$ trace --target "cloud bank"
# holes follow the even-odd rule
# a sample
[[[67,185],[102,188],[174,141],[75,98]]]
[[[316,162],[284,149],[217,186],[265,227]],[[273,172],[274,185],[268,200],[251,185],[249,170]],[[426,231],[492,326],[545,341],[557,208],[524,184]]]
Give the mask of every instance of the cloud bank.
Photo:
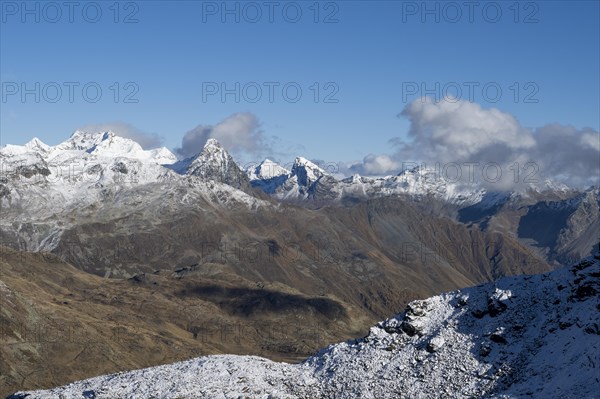
[[[456,164],[462,168],[463,182],[473,175],[484,183],[492,183],[498,189],[514,189],[516,185],[528,183],[542,183],[548,178],[574,186],[598,185],[600,178],[600,133],[590,128],[578,129],[574,127],[555,123],[532,129],[524,127],[511,115],[496,109],[484,109],[478,104],[465,101],[434,101],[427,98],[417,100],[406,106],[399,116],[410,120],[409,140],[393,139],[389,142],[396,148],[392,155],[368,155],[362,161],[349,167],[352,172],[374,175],[394,174],[402,170],[402,165],[423,163],[428,167],[439,166],[442,171],[445,165]],[[470,168],[471,175],[465,173]],[[456,174],[453,166],[453,179]]]

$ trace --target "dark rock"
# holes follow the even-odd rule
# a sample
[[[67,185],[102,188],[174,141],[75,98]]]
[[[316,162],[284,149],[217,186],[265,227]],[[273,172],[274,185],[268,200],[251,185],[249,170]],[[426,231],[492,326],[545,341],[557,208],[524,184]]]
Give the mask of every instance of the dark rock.
[[[269,249],[269,254],[273,256],[276,256],[280,254],[281,247],[280,246],[278,242],[274,239],[271,239],[267,241],[267,245]]]
[[[600,329],[598,323],[590,323],[584,327],[584,332],[591,334],[600,335]]]
[[[402,333],[403,331],[401,327],[402,326],[392,326],[386,325],[382,327],[388,334],[398,333]]]
[[[110,169],[116,172],[124,174],[127,174],[128,172],[127,166],[122,162],[118,162]]]
[[[6,186],[2,184],[0,184],[0,198],[7,197],[10,193],[10,189]]]
[[[16,173],[28,179],[36,175],[49,176],[51,172],[47,167],[41,167],[37,165],[24,165],[16,168]]]
[[[489,345],[485,344],[481,346],[479,353],[480,356],[484,357],[488,356],[491,352],[491,348]]]
[[[578,287],[575,292],[573,296],[576,299],[580,300],[584,299],[588,297],[597,296],[598,292],[594,286],[595,284],[591,283],[584,284]]]
[[[146,280],[146,276],[145,273],[140,273],[142,274],[137,274],[131,278],[130,279],[131,281],[140,283]]]
[[[493,298],[488,298],[488,311],[490,315],[490,316],[495,317],[507,309],[508,306],[504,303]]]
[[[422,327],[408,321],[404,321],[401,325],[401,329],[408,335],[410,336],[414,336],[416,334],[421,334],[422,332]]]
[[[175,270],[174,269],[174,273],[181,273],[186,271],[189,269],[186,267],[181,267],[183,268],[179,268]]]
[[[593,265],[594,263],[593,261],[585,260],[572,267],[572,271],[575,273],[584,269],[588,267]]]
[[[560,322],[559,323],[559,327],[562,331],[563,330],[572,326],[573,324],[572,322],[568,321],[562,321]]]
[[[498,332],[491,334],[490,338],[491,340],[491,341],[502,344],[506,344],[507,342],[506,338],[500,333],[496,333]]]
[[[390,345],[384,348],[384,350],[392,352],[393,351],[397,350],[399,348],[396,345],[392,344],[390,344]]]
[[[103,171],[103,169],[102,165],[98,164],[88,167],[86,171],[88,175],[101,175]]]

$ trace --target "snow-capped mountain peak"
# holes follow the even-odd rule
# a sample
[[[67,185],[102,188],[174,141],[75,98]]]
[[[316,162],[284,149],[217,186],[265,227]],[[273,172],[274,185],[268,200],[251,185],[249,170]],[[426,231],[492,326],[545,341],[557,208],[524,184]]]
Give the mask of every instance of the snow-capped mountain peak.
[[[145,158],[147,154],[142,154],[144,151],[138,143],[132,140],[118,136],[111,132],[105,132],[101,137],[101,139],[85,151],[91,154],[97,154],[119,156],[128,156],[134,158]]]
[[[25,147],[31,150],[36,151],[46,152],[50,150],[50,146],[44,143],[39,139],[35,137],[27,143],[26,142]]]
[[[355,174],[342,180],[343,183],[352,184],[360,184],[367,183],[373,180],[372,178],[364,177],[359,174]]]
[[[291,172],[278,164],[268,159],[264,159],[259,165],[248,168],[246,172],[251,184],[268,194],[275,194],[280,187],[287,182],[291,175]]]
[[[177,157],[175,154],[165,147],[161,147],[149,150],[148,151],[154,160],[158,163],[162,165],[170,165],[177,162]]]
[[[227,152],[216,141],[208,142],[200,156],[192,159],[190,173],[178,170],[175,155],[164,147],[145,151],[136,141],[116,135],[110,131],[93,133],[77,131],[69,139],[54,147],[47,146],[35,139],[26,145],[8,145],[0,149],[0,208],[2,212],[0,232],[11,231],[13,224],[44,221],[44,229],[20,238],[18,247],[33,251],[52,250],[60,241],[60,236],[66,224],[56,223],[56,215],[85,212],[91,207],[106,205],[106,199],[117,194],[123,208],[160,194],[164,190],[180,190],[208,203],[227,206],[242,204],[246,206],[259,206],[266,203],[240,190],[251,189],[247,176],[241,171]],[[76,218],[71,218],[68,223],[75,223]],[[191,200],[184,195],[186,201]]]
[[[114,135],[114,133],[110,131],[104,132],[88,132],[76,130],[67,140],[61,143],[54,147],[54,149],[59,150],[87,150],[91,148],[100,142],[104,139],[108,139]]]
[[[147,163],[156,164],[172,164],[177,161],[177,157],[170,151],[164,147],[149,150],[145,150],[134,140],[120,136],[111,131],[95,132],[86,132],[78,130],[72,134],[70,138],[54,147],[50,147],[40,142],[34,142],[28,147],[38,152],[46,152],[48,160],[64,162],[74,157],[80,157],[87,158],[89,153],[92,158],[107,159],[107,160],[122,157]]]
[[[291,176],[296,176],[298,180],[298,184],[307,187],[311,185],[322,177],[329,174],[327,172],[314,163],[305,158],[301,157],[296,157],[293,164],[291,171]]]
[[[276,178],[282,176],[286,176],[290,174],[290,171],[281,166],[275,162],[269,159],[264,159],[260,164],[255,167],[248,170],[248,175],[251,180],[262,179],[271,179]]]
[[[302,167],[313,170],[313,171],[317,171],[322,174],[327,174],[327,172],[323,169],[313,162],[303,157],[299,156],[295,158],[294,162],[293,167]]]
[[[222,172],[226,173],[235,163],[233,159],[229,154],[216,139],[208,139],[202,150],[197,156],[193,157],[186,171],[187,175],[192,175],[211,178],[216,173]]]
[[[247,176],[236,163],[232,157],[222,146],[217,140],[210,138],[205,144],[201,152],[196,156],[180,162],[179,165],[173,168],[180,173],[199,177],[205,180],[211,180],[227,184],[231,186],[242,190],[246,190],[250,189],[250,183]]]
[[[534,189],[538,192],[548,191],[563,192],[567,192],[572,189],[571,188],[565,184],[548,178],[544,179],[542,184],[538,187],[534,187]]]
[[[203,148],[204,150],[212,148],[214,148],[220,151],[226,152],[224,148],[217,139],[211,138],[209,138],[206,142]]]

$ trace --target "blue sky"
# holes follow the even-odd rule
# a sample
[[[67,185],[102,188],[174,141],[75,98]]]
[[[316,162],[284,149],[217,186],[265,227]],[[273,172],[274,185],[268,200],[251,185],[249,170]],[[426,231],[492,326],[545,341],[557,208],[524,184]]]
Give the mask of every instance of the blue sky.
[[[1,144],[23,144],[35,135],[49,144],[57,144],[81,126],[124,122],[143,132],[158,134],[169,149],[179,147],[184,134],[199,125],[215,125],[236,113],[250,113],[258,119],[262,138],[283,162],[294,154],[327,161],[359,161],[368,154],[393,154],[389,139],[409,140],[410,119],[397,115],[427,87],[437,95],[457,84],[462,90],[461,100],[468,100],[468,85],[474,87],[472,100],[485,109],[494,107],[515,117],[523,127],[536,128],[552,123],[599,130],[600,11],[598,1],[478,2],[469,22],[469,9],[457,1],[461,15],[445,2],[427,2],[433,13],[424,13],[422,2],[362,1],[318,2],[277,2],[271,23],[266,2],[228,2],[227,7],[240,10],[221,21],[222,2],[169,1],[112,2],[81,2],[73,11],[73,22],[69,22],[69,10],[61,5],[61,18],[47,3],[27,2],[34,13],[23,16],[22,3],[2,1],[0,68],[3,93],[0,114]],[[222,101],[219,94],[205,94],[212,81],[233,88],[240,83],[240,102],[236,102],[233,93]],[[92,82],[90,99],[97,85],[103,90],[97,103],[86,102],[81,87]],[[38,81],[40,101],[36,104],[34,93],[21,98],[22,85],[34,90]],[[269,102],[266,82],[276,82],[273,101]],[[69,101],[67,82],[75,82],[73,101]],[[54,81],[61,86],[61,98],[54,103],[55,91]],[[296,86],[303,90],[298,102],[291,102]],[[255,103],[255,85],[262,86],[262,96]],[[286,101],[281,89],[286,83],[291,94]],[[303,12],[298,22],[292,23],[297,9]],[[96,8],[103,12],[94,24]],[[124,102],[127,93],[137,103]],[[263,14],[253,23],[258,7]],[[317,102],[313,96],[318,86],[320,96]],[[337,102],[323,102],[326,95]],[[498,96],[494,91],[498,86],[503,92]],[[123,23],[128,15],[133,23]],[[118,87],[119,99],[113,98]]]

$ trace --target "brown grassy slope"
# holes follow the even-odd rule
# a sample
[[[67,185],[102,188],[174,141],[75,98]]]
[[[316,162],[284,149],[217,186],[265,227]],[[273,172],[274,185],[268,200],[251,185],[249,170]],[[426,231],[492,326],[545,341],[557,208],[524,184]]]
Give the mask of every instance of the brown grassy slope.
[[[324,345],[361,334],[360,328],[368,324],[357,311],[327,297],[308,297],[285,287],[271,286],[261,288],[228,272],[226,268],[218,265],[205,265],[203,273],[193,270],[177,273],[163,271],[126,280],[107,279],[84,272],[50,254],[19,253],[2,247],[0,268],[0,398],[16,390],[50,387],[97,375],[172,362],[200,355],[222,353],[255,354],[278,360],[296,361],[305,357]]]

